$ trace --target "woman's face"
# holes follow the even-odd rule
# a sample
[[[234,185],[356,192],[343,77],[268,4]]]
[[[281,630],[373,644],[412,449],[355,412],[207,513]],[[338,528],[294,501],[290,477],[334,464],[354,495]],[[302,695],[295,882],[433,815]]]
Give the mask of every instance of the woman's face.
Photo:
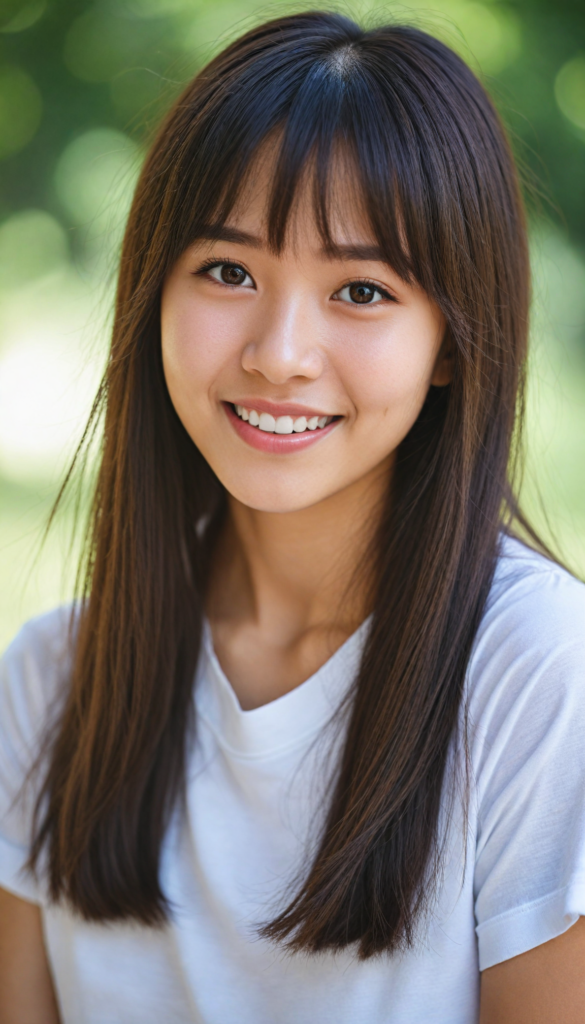
[[[162,299],[162,347],[164,370],[170,397],[184,427],[229,493],[248,507],[268,512],[291,512],[314,505],[361,481],[391,469],[394,452],[417,418],[431,384],[446,385],[450,376],[449,356],[441,351],[445,323],[438,309],[418,286],[405,284],[382,259],[358,212],[354,216],[350,203],[332,226],[338,252],[324,252],[306,195],[298,203],[284,251],[276,256],[265,243],[265,197],[268,193],[267,170],[256,176],[254,192],[248,190],[219,237],[199,240],[182,255],[165,282]]]

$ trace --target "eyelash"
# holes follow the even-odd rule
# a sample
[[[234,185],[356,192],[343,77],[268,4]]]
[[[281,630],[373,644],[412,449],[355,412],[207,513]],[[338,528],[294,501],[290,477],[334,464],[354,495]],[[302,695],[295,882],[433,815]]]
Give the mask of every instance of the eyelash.
[[[201,276],[210,270],[223,265],[238,267],[245,270],[246,268],[241,264],[229,259],[220,259],[210,258],[202,263],[200,267],[195,272],[196,276]],[[245,273],[249,273],[247,269]]]
[[[339,288],[338,292],[342,291],[345,288],[350,287],[353,285],[365,285],[372,288],[380,294],[384,300],[396,303],[396,298],[390,293],[374,281],[367,278],[358,278],[349,280]],[[351,305],[361,305],[358,303],[354,303]]]
[[[195,273],[196,276],[202,276],[212,269],[221,266],[233,266],[243,269],[249,275],[249,271],[242,264],[230,259],[224,259],[210,258],[202,263]],[[339,288],[338,292],[355,284],[361,284],[366,285],[374,289],[387,301],[396,302],[396,298],[375,282],[367,278],[359,278],[348,281]],[[239,287],[236,285],[224,284],[225,287]],[[357,302],[351,305],[359,305]]]

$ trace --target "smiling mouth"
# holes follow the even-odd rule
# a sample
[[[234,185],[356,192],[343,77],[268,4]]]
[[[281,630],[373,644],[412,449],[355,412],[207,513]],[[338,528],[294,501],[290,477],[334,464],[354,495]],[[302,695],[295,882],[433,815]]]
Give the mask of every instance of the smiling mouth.
[[[232,409],[239,418],[250,425],[266,433],[274,433],[282,435],[295,433],[300,434],[310,431],[319,431],[341,417],[338,416],[315,416],[308,418],[304,416],[294,417],[287,415],[275,417],[265,412],[260,413],[254,409],[249,409],[243,406],[230,403]]]

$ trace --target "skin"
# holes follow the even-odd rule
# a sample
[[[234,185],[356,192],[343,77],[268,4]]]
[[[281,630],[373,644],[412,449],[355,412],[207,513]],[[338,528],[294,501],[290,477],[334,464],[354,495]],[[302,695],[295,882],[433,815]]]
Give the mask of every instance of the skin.
[[[487,969],[482,974],[480,1024],[582,1024],[585,1018],[585,917],[581,919],[562,935],[523,954]]]
[[[301,197],[285,251],[276,257],[264,243],[264,203],[269,169],[255,174],[256,191],[246,193],[229,226],[252,237],[198,242],[180,258],[164,285],[162,308],[163,363],[170,396],[184,426],[229,492],[229,520],[220,541],[207,610],[218,657],[244,710],[278,698],[310,676],[361,623],[367,608],[367,581],[358,572],[391,475],[395,450],[417,417],[429,387],[449,384],[451,363],[440,312],[417,286],[404,284],[380,258],[355,259],[357,253],[339,252],[335,259],[323,253],[307,201]],[[581,1024],[585,1017],[585,926],[583,918],[563,935],[482,973],[480,1024]],[[59,1018],[43,941],[41,916],[38,908],[0,889],[0,1024],[58,1024]],[[294,401],[342,418],[334,430],[305,451],[276,455],[252,449],[235,432],[221,403],[254,396],[276,402]],[[335,232],[339,246],[372,246],[355,203],[348,200]],[[208,258],[234,262],[250,274],[250,287],[224,285],[212,272],[196,273]],[[348,283],[366,278],[392,298],[357,308],[346,301]]]
[[[334,236],[340,252],[324,253],[306,193],[299,201],[284,251],[277,257],[265,244],[264,205],[270,171],[267,165],[254,175],[255,190],[246,192],[230,220],[231,240],[200,240],[183,254],[167,279],[162,296],[162,347],[165,375],[171,399],[187,431],[226,488],[231,512],[219,549],[207,608],[217,653],[243,708],[252,709],[289,691],[317,670],[365,618],[365,581],[354,580],[388,486],[396,448],[416,420],[431,384],[441,386],[450,382],[451,360],[443,345],[444,317],[419,286],[404,283],[376,252],[354,202],[347,208]],[[229,421],[222,403],[248,398],[298,403],[341,418],[332,432],[307,450],[283,455],[256,451],[240,438]],[[208,260],[230,261],[247,272],[243,285],[222,284],[220,268],[200,272]],[[348,284],[366,279],[377,287],[373,303],[358,305],[349,301]]]
[[[60,1019],[43,940],[41,915],[38,907],[0,888],[0,1024],[59,1024]]]

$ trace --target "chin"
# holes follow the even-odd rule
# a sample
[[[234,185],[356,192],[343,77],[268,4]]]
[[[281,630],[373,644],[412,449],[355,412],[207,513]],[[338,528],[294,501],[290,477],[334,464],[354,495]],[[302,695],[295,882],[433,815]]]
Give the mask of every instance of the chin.
[[[284,487],[281,480],[276,485],[269,482],[259,486],[256,480],[252,486],[229,486],[225,480],[224,485],[230,494],[241,504],[256,511],[267,513],[282,514],[298,512],[315,505],[329,497],[329,492],[324,493],[321,489],[301,488],[289,480]]]

